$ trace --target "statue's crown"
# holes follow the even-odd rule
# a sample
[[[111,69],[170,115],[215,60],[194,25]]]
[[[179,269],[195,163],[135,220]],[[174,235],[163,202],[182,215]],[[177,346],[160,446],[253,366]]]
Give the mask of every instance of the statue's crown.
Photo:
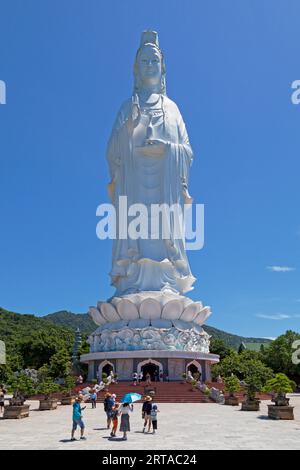
[[[150,30],[145,30],[147,31],[143,31],[141,35],[141,40],[140,47],[141,47],[145,44],[152,44],[159,48],[158,33],[154,31]]]

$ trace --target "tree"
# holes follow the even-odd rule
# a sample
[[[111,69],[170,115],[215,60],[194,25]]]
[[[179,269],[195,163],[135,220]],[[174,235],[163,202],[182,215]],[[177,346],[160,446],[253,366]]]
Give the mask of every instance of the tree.
[[[267,380],[273,377],[273,371],[269,368],[261,361],[258,358],[260,353],[253,351],[245,351],[239,354],[238,352],[234,351],[218,364],[212,367],[212,372],[214,379],[219,375],[224,377],[228,377],[234,374],[237,378],[246,382],[253,376],[263,385],[265,384]]]
[[[223,340],[221,339],[216,338],[212,338],[211,340],[210,347],[210,352],[214,354],[216,354],[220,356],[220,359],[224,359],[227,356],[234,351],[231,347],[227,346]]]
[[[300,339],[300,334],[292,331],[293,330],[288,330],[285,334],[280,336],[269,344],[268,347],[264,348],[263,361],[264,359],[265,364],[272,368],[275,372],[279,373],[283,373],[290,377],[296,378],[300,376],[300,364],[293,364],[292,359],[292,355],[295,350],[291,347],[295,341]]]

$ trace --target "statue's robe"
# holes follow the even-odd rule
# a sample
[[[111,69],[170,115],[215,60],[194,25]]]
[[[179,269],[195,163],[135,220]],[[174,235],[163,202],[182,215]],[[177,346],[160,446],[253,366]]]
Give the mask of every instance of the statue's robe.
[[[108,144],[107,157],[114,188],[113,195],[113,201],[117,216],[117,237],[113,243],[112,269],[110,273],[112,283],[116,288],[116,296],[145,291],[162,291],[167,288],[181,294],[191,290],[195,279],[191,272],[185,250],[185,241],[184,232],[178,237],[176,230],[180,223],[177,215],[171,212],[170,225],[170,237],[164,240],[161,233],[158,240],[133,239],[129,237],[122,240],[119,236],[118,218],[119,214],[119,196],[127,196],[128,207],[133,204],[142,203],[148,206],[150,202],[171,205],[179,204],[183,212],[184,204],[184,186],[188,184],[189,169],[193,159],[193,154],[183,120],[177,105],[166,96],[161,96],[161,104],[163,115],[163,123],[155,129],[155,137],[168,142],[166,154],[162,157],[137,156],[135,144],[135,131],[139,124],[140,116],[136,114],[137,108],[133,98],[129,99],[121,106]],[[152,168],[149,172],[149,163],[153,162]]]

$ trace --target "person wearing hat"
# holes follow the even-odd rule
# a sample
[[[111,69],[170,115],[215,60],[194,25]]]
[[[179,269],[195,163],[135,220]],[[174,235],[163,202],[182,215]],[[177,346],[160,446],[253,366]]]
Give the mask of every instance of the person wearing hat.
[[[81,395],[78,395],[75,399],[75,401],[73,405],[73,425],[71,435],[71,441],[75,441],[76,440],[74,436],[76,430],[78,425],[80,427],[81,433],[80,439],[85,440],[84,433],[85,427],[84,423],[82,419],[82,411],[87,407],[81,407],[81,402],[82,404],[83,399]]]
[[[148,432],[150,432],[151,426],[151,421],[152,399],[149,395],[145,397],[144,402],[142,409],[142,417],[144,420],[143,434],[145,431],[148,423]]]

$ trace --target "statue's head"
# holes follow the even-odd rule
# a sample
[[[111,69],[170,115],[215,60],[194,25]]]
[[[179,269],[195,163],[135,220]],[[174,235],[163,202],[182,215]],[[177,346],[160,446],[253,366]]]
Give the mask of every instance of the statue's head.
[[[153,88],[153,91],[164,94],[166,93],[165,78],[165,66],[163,54],[159,47],[157,33],[153,31],[146,31],[142,33],[140,47],[137,52],[134,67],[134,92],[137,92],[144,88]]]

